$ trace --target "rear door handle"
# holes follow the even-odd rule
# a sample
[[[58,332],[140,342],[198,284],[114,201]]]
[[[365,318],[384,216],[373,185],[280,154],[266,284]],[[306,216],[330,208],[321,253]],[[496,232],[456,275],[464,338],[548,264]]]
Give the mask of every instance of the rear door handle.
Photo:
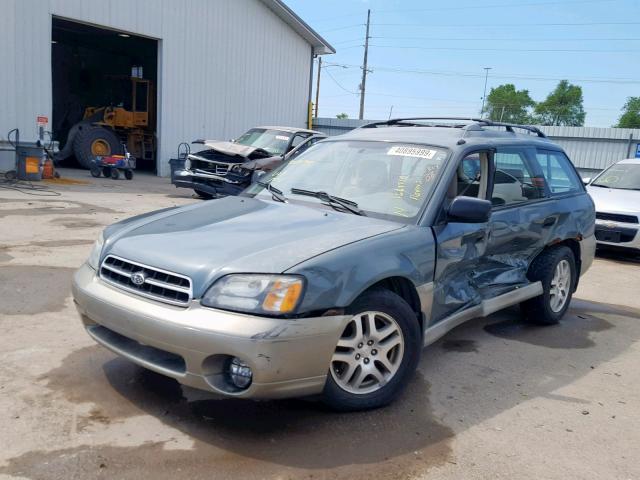
[[[548,227],[554,225],[556,222],[556,218],[555,216],[551,216],[546,218],[545,219],[543,222],[543,227]]]

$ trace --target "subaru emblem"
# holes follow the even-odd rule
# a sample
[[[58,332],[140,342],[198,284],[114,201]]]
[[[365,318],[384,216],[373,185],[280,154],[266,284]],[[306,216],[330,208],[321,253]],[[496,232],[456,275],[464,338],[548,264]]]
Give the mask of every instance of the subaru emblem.
[[[136,272],[131,275],[131,280],[134,285],[140,286],[144,284],[145,282],[145,276],[144,272],[140,271],[141,272]]]

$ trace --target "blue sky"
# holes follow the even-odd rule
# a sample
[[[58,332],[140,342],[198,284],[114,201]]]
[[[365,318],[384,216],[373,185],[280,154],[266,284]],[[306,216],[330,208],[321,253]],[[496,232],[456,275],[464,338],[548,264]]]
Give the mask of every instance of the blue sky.
[[[359,105],[358,86],[360,81],[367,8],[371,9],[369,65],[373,71],[367,78],[365,118],[374,119],[387,118],[393,105],[392,116],[477,115],[480,110],[484,84],[484,67],[491,67],[487,90],[502,83],[514,83],[518,89],[527,89],[536,101],[543,100],[561,78],[582,86],[587,126],[610,126],[615,123],[627,96],[640,96],[640,0],[367,0],[285,0],[290,7],[336,48],[337,54],[324,56],[323,62],[347,66],[329,66],[322,71],[320,94],[320,116],[333,116],[344,111],[352,118],[357,118]]]

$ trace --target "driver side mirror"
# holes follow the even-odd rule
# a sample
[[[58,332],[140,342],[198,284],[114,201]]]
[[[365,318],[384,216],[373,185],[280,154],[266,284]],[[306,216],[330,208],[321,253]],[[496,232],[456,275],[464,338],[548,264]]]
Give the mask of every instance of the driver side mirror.
[[[592,178],[588,177],[584,177],[583,176],[582,181],[584,185],[588,185],[591,182]]]
[[[447,217],[450,222],[467,223],[485,223],[489,221],[491,214],[491,209],[492,205],[490,201],[473,197],[459,196],[454,198],[449,207],[447,213]]]

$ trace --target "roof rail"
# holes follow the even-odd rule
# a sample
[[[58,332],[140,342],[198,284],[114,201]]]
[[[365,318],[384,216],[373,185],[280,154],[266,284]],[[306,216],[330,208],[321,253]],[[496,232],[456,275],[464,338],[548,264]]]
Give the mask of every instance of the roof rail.
[[[419,123],[419,121],[448,120],[446,121],[455,120],[463,121],[466,123],[457,124],[448,126],[456,128],[464,128],[489,126],[490,127],[504,127],[509,133],[515,133],[514,129],[520,129],[531,133],[535,133],[538,137],[545,138],[547,137],[538,127],[532,126],[497,122],[487,119],[481,119],[470,117],[408,117],[406,118],[400,118],[390,119],[386,121],[373,122],[362,126],[359,128],[377,128],[380,126],[432,126]],[[437,125],[441,127],[446,125]]]

